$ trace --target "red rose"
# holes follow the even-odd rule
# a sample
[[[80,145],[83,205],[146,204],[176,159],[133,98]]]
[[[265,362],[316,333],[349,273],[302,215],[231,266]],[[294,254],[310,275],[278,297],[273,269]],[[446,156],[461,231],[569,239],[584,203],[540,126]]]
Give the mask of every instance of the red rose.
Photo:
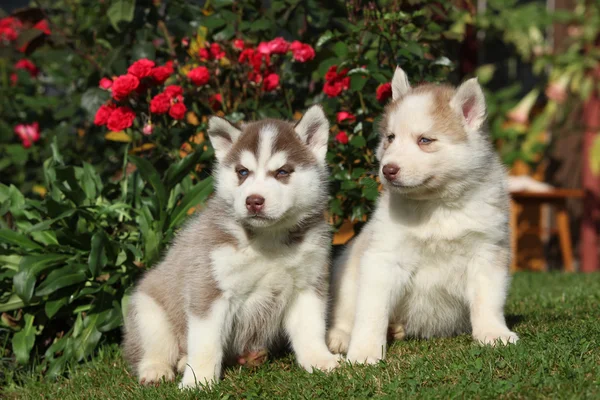
[[[208,50],[204,48],[203,48],[198,51],[198,55],[201,60],[206,60],[210,59],[210,54]]]
[[[51,32],[49,28],[48,21],[44,19],[45,20],[41,20],[34,25],[33,28],[41,31],[45,34],[50,36]]]
[[[144,58],[139,60],[135,62],[128,68],[127,73],[136,76],[137,78],[141,79],[150,75],[155,65],[156,64],[152,61]]]
[[[163,66],[153,68],[150,75],[154,80],[158,84],[163,84],[174,72],[173,66],[173,61],[169,61]]]
[[[263,82],[263,90],[268,91],[266,92],[274,91],[279,85],[279,81],[280,79],[278,74],[274,73],[271,73],[264,77]]]
[[[278,37],[268,42],[269,54],[285,54],[288,50],[290,45],[289,44],[283,37]]]
[[[268,67],[270,64],[270,56],[268,55],[263,54],[259,52],[255,52],[250,62],[255,71],[259,72],[263,64],[263,60],[265,61],[265,65]]]
[[[222,95],[220,94],[214,94],[216,95],[212,95],[209,99],[209,103],[211,107],[214,111],[216,111],[220,109],[222,105]]]
[[[106,124],[109,118],[115,109],[114,105],[110,104],[112,105],[102,105],[98,110],[95,116],[94,123],[95,125],[102,126]]]
[[[312,60],[315,56],[315,52],[311,45],[301,43],[300,41],[295,41],[290,45],[290,49],[293,53],[293,56],[296,61],[301,62],[306,62]]]
[[[262,80],[262,76],[258,73],[255,71],[251,71],[248,75],[248,80],[252,83],[259,84]]]
[[[379,85],[376,90],[376,97],[379,102],[382,103],[392,96],[391,82],[390,84],[389,82]]]
[[[38,75],[39,71],[37,67],[30,61],[26,59],[22,59],[17,62],[14,64],[15,69],[23,69],[27,70],[32,77],[36,77]]]
[[[265,55],[269,55],[271,51],[271,49],[268,42],[262,42],[258,44],[257,50],[258,52]]]
[[[352,113],[344,111],[342,111],[337,113],[337,121],[338,123],[342,123],[343,121],[354,122],[356,119],[355,115],[352,114]]]
[[[244,50],[245,44],[243,40],[241,39],[235,39],[233,42],[233,47],[238,50]]]
[[[348,69],[345,69],[338,73],[337,70],[337,66],[330,67],[325,76],[326,81],[323,88],[323,92],[330,97],[335,97],[339,95],[344,90],[349,89],[350,79],[347,75]]]
[[[173,118],[177,120],[179,120],[183,119],[187,110],[186,106],[182,103],[180,102],[172,105],[169,111],[169,115]]]
[[[349,140],[348,136],[345,131],[340,131],[335,137],[335,138],[339,143],[343,144],[347,144]]]
[[[135,112],[128,107],[117,107],[112,113],[108,119],[107,124],[108,129],[112,131],[118,132],[131,127],[135,118]]]
[[[217,43],[212,43],[210,46],[210,53],[214,59],[218,60],[224,57],[226,53],[222,50],[221,46]]]
[[[99,87],[102,89],[107,90],[111,88],[113,84],[113,82],[111,79],[107,78],[101,78],[100,82],[99,83]]]
[[[337,76],[337,65],[332,65],[328,70],[325,75],[325,80],[328,81],[334,80]]]
[[[11,42],[15,41],[18,37],[22,28],[22,23],[19,19],[12,17],[8,17],[0,19],[0,41],[4,41]]]
[[[112,89],[112,96],[115,100],[119,101],[124,99],[128,97],[130,93],[134,91],[138,87],[140,83],[138,78],[131,74],[128,74],[117,77],[113,82]]]
[[[336,97],[340,95],[343,89],[341,82],[332,81],[324,83],[323,92],[329,97]]]
[[[38,122],[34,122],[33,124],[20,124],[14,127],[14,132],[18,135],[22,142],[23,147],[27,148],[31,147],[32,143],[36,142],[40,139],[39,126]]]
[[[205,67],[201,66],[195,68],[188,72],[187,76],[191,80],[194,85],[199,86],[205,85],[209,82],[210,76],[208,69]]]
[[[170,100],[182,95],[183,94],[183,90],[180,86],[176,85],[170,85],[165,88],[165,89],[163,93],[167,95]]]
[[[246,49],[244,49],[240,54],[239,59],[238,57],[238,62],[242,63],[249,62],[253,59],[254,54],[255,50],[250,48]]]
[[[162,114],[166,113],[169,109],[171,105],[171,101],[169,96],[165,93],[160,93],[152,98],[150,104],[150,112],[156,114]]]

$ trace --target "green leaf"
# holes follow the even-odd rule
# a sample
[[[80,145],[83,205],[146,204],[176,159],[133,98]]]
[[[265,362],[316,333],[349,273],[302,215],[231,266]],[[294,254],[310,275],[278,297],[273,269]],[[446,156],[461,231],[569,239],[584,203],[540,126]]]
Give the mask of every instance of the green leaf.
[[[71,264],[56,270],[53,270],[39,286],[35,292],[36,296],[45,296],[50,294],[61,288],[80,283],[86,280],[86,275],[84,270],[87,266],[80,264]]]
[[[0,229],[0,243],[5,243],[25,249],[29,250],[36,249],[40,249],[43,247],[38,244],[34,242],[24,235],[14,231],[7,229]]]
[[[96,324],[98,320],[98,315],[96,314],[84,318],[83,324],[83,328],[76,337],[74,333],[75,340],[73,342],[73,349],[75,353],[76,360],[80,361],[87,357],[92,355],[102,335],[102,333],[98,331]]]
[[[88,119],[93,120],[97,111],[104,103],[110,99],[110,94],[108,91],[97,88],[91,88],[86,90],[81,97],[81,106],[87,113]]]
[[[17,362],[21,364],[26,364],[29,360],[30,354],[35,342],[35,329],[33,325],[34,320],[34,316],[30,314],[25,314],[24,318],[25,326],[18,332],[14,334],[12,341],[13,354],[15,354]]]
[[[352,179],[358,179],[367,172],[366,171],[364,168],[354,168],[351,175]]]
[[[46,301],[45,306],[44,305],[45,312],[48,318],[53,318],[56,314],[63,306],[67,304],[69,298],[65,296],[60,298],[56,300],[50,300]]]
[[[26,303],[30,302],[33,295],[37,277],[47,269],[56,265],[63,263],[68,259],[68,255],[58,254],[48,254],[44,255],[35,255],[23,257],[20,262],[18,271],[13,278],[13,283],[16,294]]]
[[[366,146],[366,141],[364,137],[359,135],[356,135],[351,139],[350,143],[353,147],[358,148],[362,148]]]
[[[250,30],[251,31],[253,32],[265,30],[269,29],[271,25],[271,23],[268,19],[264,18],[260,18],[252,23]]]
[[[25,306],[25,304],[21,298],[20,298],[16,293],[11,295],[9,299],[5,302],[4,303],[0,303],[0,312],[2,313],[10,311],[16,310]]]
[[[350,77],[350,89],[355,92],[360,91],[363,89],[368,80],[368,78],[364,75],[354,75]]]
[[[325,43],[326,43],[334,37],[334,34],[330,31],[326,31],[317,41],[315,46],[317,50],[320,50]]]
[[[370,201],[372,201],[376,200],[379,194],[377,182],[371,178],[366,177],[361,180],[361,184],[363,185],[362,193],[365,198]]]
[[[107,11],[107,16],[116,31],[120,32],[119,26],[118,26],[120,22],[130,22],[133,20],[135,5],[135,0],[113,0],[112,4]]]
[[[145,159],[136,156],[130,155],[129,158],[131,162],[135,165],[142,176],[144,180],[150,184],[154,190],[154,193],[158,201],[158,206],[161,211],[165,209],[167,202],[167,194],[166,189],[162,182],[161,182],[159,174],[149,161]]]
[[[346,58],[349,50],[347,44],[341,41],[335,44],[333,50],[336,55],[341,58]]]
[[[105,235],[103,231],[99,231],[94,234],[91,241],[91,249],[88,260],[88,266],[93,278],[97,277],[103,268],[106,264],[108,260],[107,259],[105,247]]]
[[[212,192],[213,190],[213,178],[209,177],[195,185],[191,191],[185,195],[178,206],[173,211],[170,217],[169,228],[174,228],[178,226],[185,217],[189,209],[205,201]]]
[[[195,151],[182,159],[172,164],[167,170],[165,179],[166,183],[167,191],[169,191],[192,171],[197,164],[200,160],[203,154],[201,151]]]
[[[152,60],[156,59],[156,49],[153,44],[148,42],[139,43],[132,47],[131,56],[134,61],[145,58]]]

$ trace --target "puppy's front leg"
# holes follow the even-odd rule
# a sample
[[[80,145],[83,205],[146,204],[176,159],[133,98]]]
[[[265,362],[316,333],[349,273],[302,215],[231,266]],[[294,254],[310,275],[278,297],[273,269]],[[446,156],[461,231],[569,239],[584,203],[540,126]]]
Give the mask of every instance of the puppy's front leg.
[[[336,368],[338,364],[339,357],[330,353],[325,341],[326,327],[325,323],[326,313],[326,302],[324,297],[317,294],[313,288],[309,288],[299,292],[286,312],[285,321],[285,327],[290,339],[295,354],[298,362],[303,368],[310,372],[315,368],[326,371]]]
[[[227,320],[229,316],[229,302],[222,298],[220,298],[213,303],[206,315],[199,316],[189,312],[188,319],[188,350],[187,363],[182,381],[179,386],[181,389],[195,387],[199,384],[210,384],[218,381],[221,374],[223,355],[224,354],[223,347],[226,342],[229,329],[227,329]]]
[[[384,358],[386,351],[387,333],[392,306],[397,300],[409,277],[409,272],[402,269],[391,259],[382,254],[378,255],[368,251],[361,262],[355,321],[351,336],[347,357],[350,362],[373,364]]]
[[[468,267],[468,275],[467,294],[470,307],[470,317],[474,339],[481,343],[494,345],[499,341],[504,344],[517,342],[519,338],[515,333],[510,331],[506,325],[504,315],[504,307],[509,280],[508,268],[510,256],[508,249],[497,246],[483,246],[472,259]]]

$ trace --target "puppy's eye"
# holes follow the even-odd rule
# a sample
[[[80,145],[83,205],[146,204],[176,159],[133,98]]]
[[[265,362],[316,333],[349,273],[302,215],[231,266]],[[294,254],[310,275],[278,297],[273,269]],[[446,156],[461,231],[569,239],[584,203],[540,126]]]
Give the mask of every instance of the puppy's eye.
[[[387,139],[389,143],[393,142],[393,141],[395,138],[395,134],[389,134],[387,137]]]
[[[284,177],[289,175],[290,173],[291,172],[285,169],[281,168],[276,171],[276,175],[279,177]]]
[[[241,177],[246,177],[249,173],[249,171],[245,168],[241,168],[237,169],[237,174]]]
[[[418,143],[420,145],[427,145],[433,142],[434,140],[435,139],[431,139],[424,137],[420,137]]]

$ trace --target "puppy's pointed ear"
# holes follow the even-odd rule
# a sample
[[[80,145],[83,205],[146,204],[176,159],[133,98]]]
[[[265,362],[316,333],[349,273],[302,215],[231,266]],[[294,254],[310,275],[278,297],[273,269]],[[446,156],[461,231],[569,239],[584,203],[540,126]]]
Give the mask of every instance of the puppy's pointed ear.
[[[401,67],[397,67],[394,74],[392,81],[392,99],[396,100],[403,96],[410,91],[411,87],[406,74]]]
[[[304,114],[300,121],[294,127],[295,131],[303,142],[307,145],[319,161],[320,162],[324,161],[327,151],[327,146],[329,135],[329,123],[321,106],[320,105],[316,105],[309,108]]]
[[[238,128],[225,119],[217,116],[211,116],[208,122],[208,128],[207,132],[210,138],[210,140],[215,151],[216,158],[220,161],[223,159],[240,136],[241,132]]]
[[[464,118],[465,124],[469,129],[474,130],[480,129],[484,122],[486,117],[486,110],[485,97],[481,87],[476,78],[472,78],[464,82],[457,90],[450,103],[451,107],[456,111]]]

